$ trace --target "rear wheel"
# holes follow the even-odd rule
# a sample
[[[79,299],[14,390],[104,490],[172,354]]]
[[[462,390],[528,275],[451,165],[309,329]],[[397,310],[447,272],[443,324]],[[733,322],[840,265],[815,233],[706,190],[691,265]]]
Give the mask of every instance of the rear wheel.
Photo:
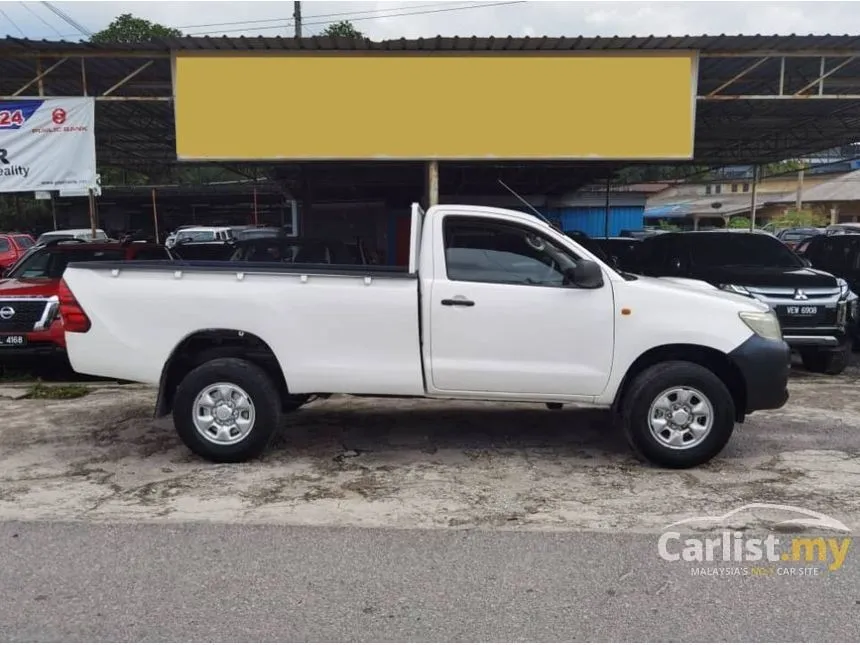
[[[671,361],[652,366],[636,376],[622,400],[621,419],[622,427],[634,452],[639,458],[660,466],[671,468],[690,468],[708,462],[722,450],[731,437],[735,422],[735,403],[725,384],[711,371],[697,364],[681,361]]]
[[[837,375],[842,373],[846,369],[850,362],[851,358],[851,343],[847,343],[837,350],[801,350],[801,356],[804,367],[811,372],[832,375]]]
[[[241,462],[263,454],[280,423],[281,415],[281,400],[277,388],[263,369],[251,362],[234,358],[221,358],[206,362],[188,373],[177,388],[173,409],[174,425],[184,444],[197,455],[214,462]]]

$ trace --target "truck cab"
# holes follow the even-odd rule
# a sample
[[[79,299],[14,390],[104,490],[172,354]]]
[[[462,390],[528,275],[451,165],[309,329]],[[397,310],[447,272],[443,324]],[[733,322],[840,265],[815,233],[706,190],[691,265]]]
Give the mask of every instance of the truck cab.
[[[178,434],[192,451],[213,461],[239,461],[262,454],[284,414],[297,409],[313,395],[338,394],[529,402],[549,405],[584,404],[611,409],[637,455],[653,463],[678,469],[704,463],[723,450],[737,422],[754,411],[781,407],[787,399],[789,352],[771,308],[753,299],[712,288],[693,288],[668,280],[636,276],[614,269],[547,222],[521,212],[474,206],[442,205],[425,212],[413,205],[408,267],[362,266],[268,261],[84,262],[69,265],[59,294],[71,364],[77,372],[158,385],[157,416],[172,414]]]

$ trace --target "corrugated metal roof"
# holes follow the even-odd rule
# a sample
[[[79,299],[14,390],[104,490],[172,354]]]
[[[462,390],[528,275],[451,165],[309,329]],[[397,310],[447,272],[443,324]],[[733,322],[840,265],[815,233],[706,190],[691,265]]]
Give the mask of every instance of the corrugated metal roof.
[[[856,170],[831,180],[803,190],[802,199],[803,203],[814,202],[835,202],[860,200],[860,170]],[[794,203],[796,199],[796,192],[789,192],[776,201],[780,203]]]
[[[318,36],[299,39],[279,37],[249,36],[191,37],[167,38],[132,44],[100,44],[84,42],[32,40],[9,37],[0,40],[0,51],[90,51],[95,52],[197,50],[230,50],[391,51],[447,52],[452,51],[506,52],[553,51],[620,51],[697,50],[705,53],[778,51],[789,52],[820,50],[835,51],[860,51],[860,35],[793,35],[689,35],[681,36],[523,37],[503,36],[495,37],[459,36],[375,41],[361,38],[329,37]]]

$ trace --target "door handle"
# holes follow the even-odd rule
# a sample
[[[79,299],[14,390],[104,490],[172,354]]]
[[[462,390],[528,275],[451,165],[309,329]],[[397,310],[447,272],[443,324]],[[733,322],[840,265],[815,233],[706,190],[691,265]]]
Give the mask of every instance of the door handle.
[[[440,303],[444,306],[462,306],[471,307],[475,305],[474,301],[463,299],[443,299]]]

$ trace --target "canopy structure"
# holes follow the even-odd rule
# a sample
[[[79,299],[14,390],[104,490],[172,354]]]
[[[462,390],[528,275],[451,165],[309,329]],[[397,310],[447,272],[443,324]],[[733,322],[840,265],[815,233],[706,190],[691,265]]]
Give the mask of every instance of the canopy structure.
[[[723,36],[564,38],[437,38],[375,42],[349,38],[182,37],[130,45],[37,41],[8,38],[0,41],[0,96],[5,99],[26,96],[94,96],[96,101],[97,156],[100,164],[149,170],[177,163],[172,58],[178,52],[258,52],[357,56],[397,54],[488,56],[516,54],[520,56],[654,54],[668,51],[697,53],[694,156],[685,163],[714,166],[743,163],[760,164],[813,153],[858,141],[860,135],[860,36]],[[487,160],[442,162],[439,188],[444,194],[485,193],[503,181],[522,194],[569,191],[609,175],[622,164],[619,160],[544,161],[499,161]],[[310,182],[328,192],[331,198],[371,197],[382,190],[412,192],[428,180],[420,162],[343,162],[331,161],[277,163],[274,172],[298,195]],[[252,97],[225,95],[222,103],[211,108],[223,112],[225,119]],[[576,79],[545,79],[540,92],[532,92],[535,101],[553,101],[553,84],[576,83]],[[296,101],[313,101],[313,87],[295,87]],[[640,97],[631,92],[628,105],[618,107],[621,113],[641,109]],[[580,87],[583,100],[596,88]],[[246,171],[252,163],[244,162],[233,166]],[[290,79],[272,78],[269,82],[283,84]],[[301,127],[286,120],[282,127]],[[266,87],[259,87],[260,98],[266,96]],[[513,86],[511,92],[531,91]],[[427,97],[433,96],[433,87],[427,87]]]

